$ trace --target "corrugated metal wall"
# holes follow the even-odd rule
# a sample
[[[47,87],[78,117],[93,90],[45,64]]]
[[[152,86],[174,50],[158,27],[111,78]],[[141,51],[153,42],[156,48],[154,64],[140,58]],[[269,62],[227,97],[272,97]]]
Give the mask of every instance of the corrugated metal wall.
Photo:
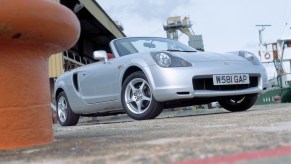
[[[63,64],[63,55],[62,53],[58,53],[58,54],[51,55],[49,59],[49,78],[51,78],[58,77],[64,73]]]
[[[62,53],[58,53],[58,54],[51,55],[49,59],[49,78],[54,78],[59,76],[64,73],[63,64],[63,60]],[[49,0],[53,2],[59,3],[59,0]]]

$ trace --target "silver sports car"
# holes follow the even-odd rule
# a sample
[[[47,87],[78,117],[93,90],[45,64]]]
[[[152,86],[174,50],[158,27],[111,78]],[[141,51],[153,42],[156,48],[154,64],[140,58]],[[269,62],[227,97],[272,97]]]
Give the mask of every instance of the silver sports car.
[[[221,106],[227,110],[232,112],[243,111],[248,109],[253,106],[258,96],[267,86],[267,75],[265,69],[254,54],[244,51],[240,51],[228,53],[216,53],[202,52],[175,41],[163,38],[153,37],[130,37],[112,40],[110,43],[111,52],[99,51],[95,51],[93,55],[94,59],[98,62],[81,67],[68,72],[58,78],[55,84],[55,95],[57,106],[57,112],[59,123],[63,126],[77,125],[80,116],[102,116],[122,113],[126,113],[132,118],[138,120],[152,119],[156,117],[166,108],[170,108],[210,103],[218,101]]]

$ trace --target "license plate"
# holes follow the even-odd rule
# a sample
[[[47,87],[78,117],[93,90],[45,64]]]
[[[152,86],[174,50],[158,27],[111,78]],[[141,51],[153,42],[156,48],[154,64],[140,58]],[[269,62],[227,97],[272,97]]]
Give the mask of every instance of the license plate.
[[[243,84],[248,84],[250,83],[249,79],[249,75],[247,74],[233,74],[231,75],[213,75],[213,84],[216,85],[226,85]]]

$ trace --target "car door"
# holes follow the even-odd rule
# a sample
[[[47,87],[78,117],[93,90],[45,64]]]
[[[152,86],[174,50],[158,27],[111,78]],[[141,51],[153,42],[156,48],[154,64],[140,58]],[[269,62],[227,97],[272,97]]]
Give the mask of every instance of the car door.
[[[80,72],[79,73],[79,77],[78,75],[80,86],[80,91],[82,98],[86,103],[91,104],[99,103],[109,101],[113,101],[117,99],[119,94],[117,88],[118,88],[116,84],[117,77],[116,76],[117,68],[115,60],[114,60],[104,63],[102,62],[90,65],[84,70]]]

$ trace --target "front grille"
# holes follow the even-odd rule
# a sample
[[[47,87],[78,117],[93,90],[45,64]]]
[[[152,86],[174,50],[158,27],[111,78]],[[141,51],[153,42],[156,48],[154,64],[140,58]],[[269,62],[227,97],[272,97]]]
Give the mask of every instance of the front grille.
[[[208,90],[221,91],[236,90],[240,90],[258,86],[258,82],[259,76],[257,75],[250,75],[250,84],[246,84],[228,85],[213,85],[213,78],[211,77],[194,77],[193,80],[193,86],[194,90]]]

